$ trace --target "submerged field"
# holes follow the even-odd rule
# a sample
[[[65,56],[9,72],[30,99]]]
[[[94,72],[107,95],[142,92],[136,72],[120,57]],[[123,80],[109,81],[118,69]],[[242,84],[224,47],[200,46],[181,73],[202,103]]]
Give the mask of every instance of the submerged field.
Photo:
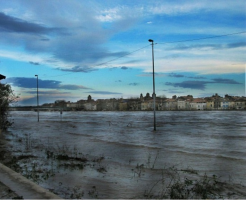
[[[37,112],[11,112],[15,124],[8,132],[2,133],[5,139],[1,146],[1,160],[8,166],[53,192],[64,198],[165,198],[182,197],[193,198],[198,197],[203,198],[219,198],[223,197],[236,198],[246,198],[246,111],[235,111],[225,112],[221,111],[177,112],[156,112],[157,131],[153,132],[153,112],[64,112],[61,117],[59,112],[40,112],[40,122],[37,122]]]

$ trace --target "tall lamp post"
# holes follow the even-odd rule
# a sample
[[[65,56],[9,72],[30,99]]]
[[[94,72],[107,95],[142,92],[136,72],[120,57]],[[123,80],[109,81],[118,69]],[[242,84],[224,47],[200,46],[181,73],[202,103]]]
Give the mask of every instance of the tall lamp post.
[[[39,121],[39,107],[38,109],[39,105],[39,101],[38,90],[38,75],[34,75],[37,77],[37,111],[38,117],[37,115],[38,119],[38,123]]]
[[[152,43],[152,58],[153,72],[153,100],[154,114],[154,131],[156,131],[156,123],[155,108],[155,95],[156,97],[155,92],[155,83],[154,68],[154,41],[151,39],[147,40]]]

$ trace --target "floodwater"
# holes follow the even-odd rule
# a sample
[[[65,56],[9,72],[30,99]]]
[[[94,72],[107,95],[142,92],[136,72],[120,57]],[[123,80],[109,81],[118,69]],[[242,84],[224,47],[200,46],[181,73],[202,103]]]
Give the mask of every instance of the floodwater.
[[[159,176],[154,175],[153,171],[157,174],[157,170],[174,166],[180,169],[195,169],[201,174],[216,175],[222,180],[235,184],[246,185],[246,111],[164,111],[156,112],[156,131],[153,131],[153,112],[63,112],[61,116],[59,112],[40,112],[40,122],[37,122],[37,112],[27,112],[10,112],[15,124],[9,130],[17,137],[27,137],[31,143],[28,150],[34,155],[42,157],[42,151],[45,159],[44,150],[53,148],[70,149],[87,156],[98,157],[105,157],[99,166],[106,170],[100,172],[93,167],[80,170],[58,170],[54,176],[39,184],[59,194],[65,187],[75,186],[83,189],[85,198],[95,194],[99,198],[135,198],[144,193]],[[27,141],[22,146],[14,140],[10,142],[14,151],[25,152],[25,145],[27,151]],[[137,166],[142,165],[147,166],[140,176]]]

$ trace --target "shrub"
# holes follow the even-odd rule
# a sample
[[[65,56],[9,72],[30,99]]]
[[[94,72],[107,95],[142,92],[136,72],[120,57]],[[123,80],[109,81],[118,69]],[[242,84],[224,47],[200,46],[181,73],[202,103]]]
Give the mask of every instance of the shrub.
[[[13,125],[11,124],[13,123],[8,120],[9,114],[9,106],[13,103],[17,101],[18,97],[14,95],[14,91],[12,89],[10,85],[6,84],[1,84],[0,82],[0,130],[6,130],[9,126]]]

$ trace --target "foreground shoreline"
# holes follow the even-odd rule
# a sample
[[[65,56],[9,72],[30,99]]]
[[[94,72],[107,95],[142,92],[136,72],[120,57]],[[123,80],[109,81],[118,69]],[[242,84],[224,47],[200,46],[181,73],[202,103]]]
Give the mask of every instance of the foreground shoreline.
[[[0,163],[0,189],[1,193],[2,193],[0,197],[1,199],[5,198],[26,199],[60,199],[60,197],[48,191],[31,181],[26,178],[20,174],[12,170],[4,165]]]
[[[61,199],[60,197],[46,190],[35,183],[33,181],[29,180],[23,176],[21,174],[14,171],[2,163],[7,163],[9,158],[7,157],[12,156],[12,152],[8,151],[8,148],[6,148],[8,145],[8,140],[6,140],[6,134],[8,134],[8,132],[0,130],[0,161],[1,159],[0,166],[0,199]]]

